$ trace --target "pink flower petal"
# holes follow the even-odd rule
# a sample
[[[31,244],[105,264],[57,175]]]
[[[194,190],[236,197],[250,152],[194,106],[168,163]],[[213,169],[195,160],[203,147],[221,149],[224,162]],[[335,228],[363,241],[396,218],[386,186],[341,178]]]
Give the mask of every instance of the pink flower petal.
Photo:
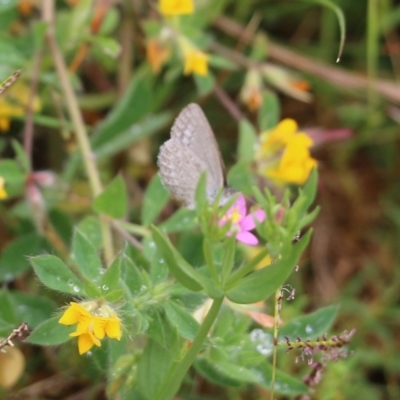
[[[253,246],[258,244],[258,239],[252,233],[244,231],[237,233],[236,238],[239,241],[247,245]]]
[[[239,222],[239,223],[241,230],[246,231],[252,230],[256,227],[256,223],[255,220],[259,222],[260,223],[264,221],[266,215],[265,211],[260,209],[248,215]]]
[[[246,208],[245,197],[242,195],[240,195],[233,205],[229,208],[225,215],[221,218],[218,225],[221,227],[222,226],[226,224],[229,220],[229,218],[235,210],[235,208],[240,215],[241,217],[241,221],[246,214]]]
[[[235,207],[238,211],[240,215],[244,217],[246,214],[246,203],[244,195],[240,195],[234,204],[234,209]]]

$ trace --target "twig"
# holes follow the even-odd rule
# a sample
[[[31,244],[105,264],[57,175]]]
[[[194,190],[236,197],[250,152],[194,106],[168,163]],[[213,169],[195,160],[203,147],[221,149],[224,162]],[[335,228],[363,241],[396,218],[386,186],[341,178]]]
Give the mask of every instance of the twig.
[[[358,74],[349,72],[339,68],[328,65],[320,61],[300,55],[291,50],[270,41],[268,47],[268,54],[271,59],[279,62],[297,70],[315,75],[320,78],[325,80],[331,84],[340,86],[346,88],[367,90],[369,84],[368,78]],[[244,28],[236,22],[224,16],[220,16],[214,22],[215,26],[230,35],[237,37],[241,37],[249,43],[254,39],[253,35],[243,34]],[[381,79],[376,79],[373,86],[380,95],[393,102],[400,103],[400,85],[392,81]]]
[[[140,250],[143,250],[143,246],[142,245],[135,237],[131,235],[127,232],[120,226],[115,222],[113,220],[112,225],[113,229],[116,231],[130,243],[134,247]]]
[[[4,339],[0,340],[0,350],[7,346],[14,347],[12,340],[16,338],[25,338],[29,335],[30,331],[29,327],[27,323],[22,323],[19,327],[15,329],[10,333],[6,339]]]
[[[18,78],[21,75],[22,71],[22,70],[18,70],[11,75],[11,76],[4,81],[2,82],[0,82],[0,95],[4,93]]]
[[[219,85],[215,84],[214,88],[214,92],[217,97],[222,104],[228,111],[236,121],[241,121],[244,117],[241,111],[225,92]]]
[[[23,141],[24,145],[24,149],[30,162],[32,157],[33,135],[34,135],[33,128],[33,105],[35,97],[37,92],[39,76],[41,63],[43,55],[43,49],[41,48],[36,54],[34,61],[32,70],[30,90],[28,102],[26,112],[26,117],[24,127]]]

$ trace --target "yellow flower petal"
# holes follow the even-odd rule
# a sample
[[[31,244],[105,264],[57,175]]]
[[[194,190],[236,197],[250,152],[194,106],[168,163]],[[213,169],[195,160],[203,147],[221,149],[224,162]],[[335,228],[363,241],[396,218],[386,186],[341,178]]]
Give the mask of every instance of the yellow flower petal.
[[[94,333],[97,338],[102,339],[104,338],[106,333],[105,328],[108,318],[98,318],[98,317],[94,319]]]
[[[79,354],[81,355],[85,353],[91,349],[95,343],[94,342],[89,334],[83,334],[79,336],[78,340],[78,344]],[[100,348],[101,344],[101,342],[99,345]]]
[[[76,303],[75,303],[71,302],[70,304],[72,304],[66,310],[63,315],[58,322],[61,324],[66,325],[72,325],[78,323],[80,319],[81,314],[79,308],[73,305],[78,304]]]
[[[105,327],[105,330],[108,337],[120,340],[121,336],[121,324],[119,318],[115,317],[109,319]]]
[[[284,119],[272,130],[271,130],[267,140],[267,142],[271,143],[276,143],[280,144],[285,145],[289,142],[296,133],[298,128],[297,122],[292,119]]]
[[[8,196],[8,195],[4,187],[5,183],[5,179],[4,178],[0,176],[0,200],[6,199]]]
[[[303,156],[300,158],[298,152],[295,152],[293,147],[288,146],[283,155],[278,167],[274,169],[267,170],[266,173],[269,177],[285,182],[297,184],[304,184],[311,172],[311,171],[317,164],[316,160],[311,157],[308,152],[301,152]]]
[[[192,14],[194,11],[194,4],[193,0],[160,0],[159,5],[160,11],[163,15],[167,16],[187,14]]]
[[[28,106],[30,98],[30,89],[28,85],[21,81],[17,81],[9,90],[7,90],[6,94],[0,98],[0,129],[4,131],[9,130],[10,122],[10,118],[15,117],[21,117],[25,115],[26,111],[26,107]],[[32,106],[34,113],[40,110],[42,105],[39,97],[35,96]]]
[[[59,323],[67,325],[77,324],[76,330],[68,335],[71,337],[78,337],[78,346],[80,354],[87,352],[94,345],[101,347],[101,341],[106,335],[112,338],[120,340],[121,334],[121,327],[120,320],[115,314],[114,310],[102,301],[92,301],[79,304],[72,301],[60,319]],[[90,313],[92,312],[101,315],[107,315],[103,317]]]
[[[188,75],[193,73],[202,76],[208,75],[208,63],[209,55],[197,49],[188,49],[184,54],[185,61],[184,70],[184,75]]]
[[[3,131],[8,131],[10,128],[10,124],[11,122],[9,118],[5,117],[0,117],[0,130]]]

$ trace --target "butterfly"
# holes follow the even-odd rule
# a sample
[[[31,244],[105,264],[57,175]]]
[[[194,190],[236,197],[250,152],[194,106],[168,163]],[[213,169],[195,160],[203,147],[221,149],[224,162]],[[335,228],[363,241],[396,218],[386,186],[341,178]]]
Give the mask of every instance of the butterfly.
[[[234,193],[233,189],[225,188],[224,169],[224,164],[212,129],[201,108],[196,103],[191,103],[182,110],[176,119],[171,130],[171,138],[162,145],[158,157],[159,173],[163,184],[172,194],[174,198],[181,202],[189,209],[195,209],[195,194],[198,182],[202,173],[206,170],[206,187],[207,197],[210,202],[214,201],[220,190],[224,188],[220,203],[224,204]]]

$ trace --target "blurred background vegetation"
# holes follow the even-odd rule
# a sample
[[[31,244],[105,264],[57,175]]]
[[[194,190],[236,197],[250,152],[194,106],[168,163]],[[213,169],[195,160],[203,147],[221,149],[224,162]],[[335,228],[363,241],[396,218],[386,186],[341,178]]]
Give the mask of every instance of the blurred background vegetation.
[[[235,161],[238,119],[245,117],[257,125],[260,114],[294,118],[314,140],[313,155],[319,162],[319,189],[317,202],[323,208],[314,226],[312,243],[298,273],[291,278],[290,284],[296,288],[296,301],[283,303],[282,320],[334,303],[340,305],[334,332],[357,329],[350,347],[354,352],[348,359],[329,364],[315,393],[316,399],[350,399],[355,396],[366,399],[400,399],[400,345],[397,331],[400,327],[400,271],[398,267],[400,231],[399,129],[400,115],[400,2],[394,0],[336,1],[298,0],[196,1],[196,11],[182,28],[204,51],[212,54],[207,77],[182,75],[182,62],[174,50],[166,49],[165,65],[157,66],[148,47],[153,39],[162,40],[162,23],[155,0],[59,0],[54,3],[54,36],[67,65],[104,183],[119,171],[127,182],[132,221],[139,221],[144,189],[157,172],[156,159],[160,145],[169,137],[169,130],[175,116],[188,102],[195,101],[201,105],[215,132],[228,170]],[[21,77],[0,99],[0,137],[1,165],[8,195],[0,204],[0,280],[4,286],[19,292],[12,305],[2,291],[0,318],[7,320],[7,309],[20,309],[22,318],[34,325],[50,315],[60,300],[38,285],[25,256],[45,252],[63,252],[74,224],[90,212],[91,194],[78,152],[74,126],[68,116],[55,67],[54,50],[44,35],[46,29],[45,0],[2,0],[0,4],[0,81],[4,80],[16,70],[22,69]],[[52,398],[84,399],[91,384],[89,361],[86,376],[75,375],[66,383],[60,384],[60,372],[74,360],[63,363],[71,355],[66,349],[55,357],[51,350],[21,345],[27,364],[18,384],[4,392],[5,398]],[[3,162],[15,158],[15,141],[21,143],[31,159],[33,171],[51,171],[59,175],[58,182],[43,189],[49,220],[31,210],[25,184]],[[197,376],[197,393],[186,398],[231,399],[263,399],[264,394],[256,389],[223,390]],[[250,97],[243,94],[247,74],[256,63],[267,63],[268,71],[259,93]],[[299,377],[306,374],[307,364],[294,361],[295,355],[281,353],[279,366]],[[346,23],[346,42],[337,64],[340,34],[335,6],[343,13]],[[60,386],[65,392],[51,397],[46,385]],[[161,219],[171,215],[175,208],[171,202],[163,211]],[[3,325],[0,334],[6,337],[9,326]],[[53,228],[64,242],[54,241]]]

